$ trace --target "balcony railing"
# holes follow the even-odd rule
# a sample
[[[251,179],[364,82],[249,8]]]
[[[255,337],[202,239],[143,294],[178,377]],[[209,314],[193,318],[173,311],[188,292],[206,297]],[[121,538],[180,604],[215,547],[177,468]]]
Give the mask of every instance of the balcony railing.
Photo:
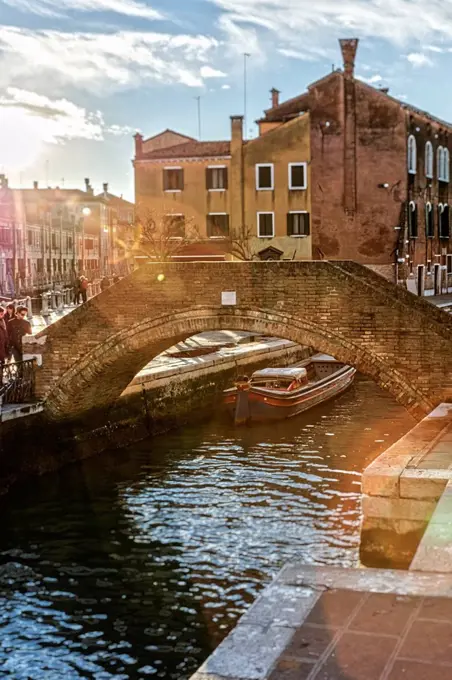
[[[34,400],[35,396],[35,359],[20,362],[4,364],[0,369],[1,380],[0,381],[0,406],[3,404],[26,403]]]

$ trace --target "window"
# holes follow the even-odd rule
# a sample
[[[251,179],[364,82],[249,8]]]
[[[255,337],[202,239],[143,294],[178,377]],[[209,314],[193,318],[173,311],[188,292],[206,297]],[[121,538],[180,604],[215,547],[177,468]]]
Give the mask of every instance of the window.
[[[415,137],[411,134],[408,139],[408,172],[411,174],[416,174],[417,154],[417,150]]]
[[[439,204],[438,209],[438,224],[439,238],[444,239],[448,239],[450,235],[449,216],[449,206],[446,204]]]
[[[69,237],[68,235],[67,240],[67,246],[68,250],[72,250],[72,237]]]
[[[431,260],[427,260],[427,274],[430,275],[431,275],[432,271],[432,264]]]
[[[426,238],[434,238],[434,216],[432,204],[429,201],[425,206],[425,220]]]
[[[217,213],[215,214],[207,214],[207,236],[210,238],[226,238],[229,234],[229,214]]]
[[[425,147],[425,174],[426,178],[433,179],[433,148],[432,143],[428,140]]]
[[[163,173],[163,187],[164,191],[182,191],[184,187],[184,170],[181,168],[164,168]]]
[[[31,230],[28,230],[28,244],[30,247],[33,243],[33,234]]]
[[[88,250],[93,250],[94,248],[94,240],[92,239],[85,239],[85,249]]]
[[[273,164],[260,164],[256,166],[256,190],[273,190],[274,186],[274,168]]]
[[[206,170],[206,186],[207,190],[212,191],[225,191],[228,187],[228,172],[226,166],[209,166]]]
[[[52,249],[56,249],[57,245],[56,244],[56,234],[54,233],[52,233],[51,238]]]
[[[448,148],[444,148],[443,151],[444,156],[443,157],[443,181],[445,182],[449,182],[450,176],[450,156]]]
[[[310,214],[307,212],[291,212],[287,214],[287,235],[290,236],[297,237],[308,236],[310,233]]]
[[[447,274],[447,275],[451,275],[452,273],[452,254],[448,254],[446,258]]]
[[[415,202],[411,201],[408,208],[408,234],[409,238],[417,238],[418,234],[418,220],[417,207]]]
[[[437,152],[437,171],[438,179],[443,182],[444,164],[444,150],[442,146],[439,146]]]
[[[305,190],[307,187],[307,162],[301,163],[289,163],[289,190]]]
[[[261,212],[257,214],[258,222],[258,238],[270,238],[274,236],[274,213],[272,212],[267,213]]]
[[[183,214],[172,214],[166,216],[165,225],[169,238],[185,238],[185,218]]]

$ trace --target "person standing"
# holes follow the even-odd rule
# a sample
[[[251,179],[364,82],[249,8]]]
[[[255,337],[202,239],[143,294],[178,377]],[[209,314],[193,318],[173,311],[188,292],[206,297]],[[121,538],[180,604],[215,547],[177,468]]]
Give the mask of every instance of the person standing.
[[[31,323],[26,319],[27,313],[27,308],[23,306],[19,306],[16,311],[16,315],[14,319],[10,320],[7,326],[8,336],[9,342],[15,362],[21,362],[23,359],[22,339],[24,335],[32,334],[32,330]]]
[[[7,327],[8,322],[14,318],[15,318],[16,310],[14,303],[9,303],[6,307],[4,318],[4,320]]]
[[[5,308],[0,306],[0,387],[2,383],[3,371],[4,365],[8,358],[9,354],[9,342],[7,329],[5,321],[5,316],[6,312]]]
[[[85,276],[81,276],[80,279],[80,291],[83,303],[87,302],[87,298],[88,280]]]

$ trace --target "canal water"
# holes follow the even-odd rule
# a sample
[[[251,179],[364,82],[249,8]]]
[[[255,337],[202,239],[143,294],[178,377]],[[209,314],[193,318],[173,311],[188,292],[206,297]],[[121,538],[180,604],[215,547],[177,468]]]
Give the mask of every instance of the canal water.
[[[188,679],[232,627],[248,605],[288,559],[300,559],[310,564],[355,565],[358,559],[361,473],[366,465],[414,424],[410,416],[372,382],[359,376],[352,388],[338,399],[297,418],[270,426],[235,429],[222,417],[141,443],[126,451],[116,451],[33,482],[1,499],[0,565],[0,677],[24,680],[173,678]]]

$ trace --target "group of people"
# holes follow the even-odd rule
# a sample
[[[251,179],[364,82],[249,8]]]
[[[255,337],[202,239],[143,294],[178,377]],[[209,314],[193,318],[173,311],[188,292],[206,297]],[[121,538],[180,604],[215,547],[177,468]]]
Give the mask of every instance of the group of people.
[[[28,311],[25,306],[18,306],[17,309],[13,303],[9,303],[6,307],[0,306],[0,370],[4,364],[12,359],[16,362],[23,361],[22,336],[32,333],[31,323],[26,319]]]

